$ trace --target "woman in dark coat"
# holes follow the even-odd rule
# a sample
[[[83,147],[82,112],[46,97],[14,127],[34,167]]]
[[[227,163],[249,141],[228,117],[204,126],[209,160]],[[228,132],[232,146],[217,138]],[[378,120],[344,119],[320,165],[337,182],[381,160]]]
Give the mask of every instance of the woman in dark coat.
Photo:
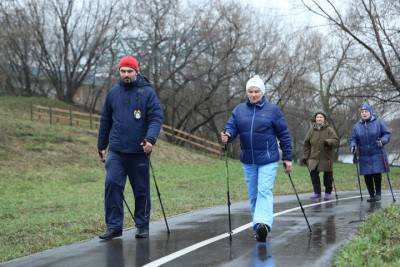
[[[382,121],[376,115],[372,113],[372,107],[368,104],[363,104],[360,109],[361,111],[361,118],[353,127],[350,142],[350,147],[353,154],[357,153],[359,156],[359,162],[360,174],[364,175],[365,181],[370,197],[367,201],[372,202],[379,201],[381,198],[381,187],[382,173],[389,171],[388,160],[384,147],[384,146],[390,142],[390,133]]]
[[[321,198],[321,188],[319,172],[323,172],[323,176],[325,189],[325,193],[324,200],[331,200],[333,175],[332,171],[335,151],[339,144],[339,138],[333,129],[326,120],[326,115],[321,112],[317,112],[314,116],[314,122],[311,128],[307,134],[304,143],[304,155],[302,161],[302,163],[307,165],[310,172],[314,192],[311,198],[316,200]]]

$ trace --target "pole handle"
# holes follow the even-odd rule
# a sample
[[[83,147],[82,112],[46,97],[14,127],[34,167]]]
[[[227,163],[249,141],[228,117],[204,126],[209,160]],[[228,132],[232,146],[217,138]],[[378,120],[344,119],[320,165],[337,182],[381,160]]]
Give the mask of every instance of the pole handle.
[[[224,143],[224,151],[226,152],[228,148],[228,143]],[[224,130],[221,131],[223,132],[221,133],[226,134],[226,131]],[[228,139],[229,139],[229,138],[228,137]]]

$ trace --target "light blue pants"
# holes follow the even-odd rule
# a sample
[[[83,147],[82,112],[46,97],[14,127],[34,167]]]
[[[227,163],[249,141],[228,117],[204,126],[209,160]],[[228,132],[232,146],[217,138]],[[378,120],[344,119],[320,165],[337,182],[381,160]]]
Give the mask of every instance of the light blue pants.
[[[266,224],[272,231],[273,215],[273,194],[272,192],[275,179],[277,172],[278,162],[274,162],[266,165],[242,164],[242,165],[248,190],[248,196],[250,203],[251,207],[251,211],[253,219],[253,228],[260,223]]]

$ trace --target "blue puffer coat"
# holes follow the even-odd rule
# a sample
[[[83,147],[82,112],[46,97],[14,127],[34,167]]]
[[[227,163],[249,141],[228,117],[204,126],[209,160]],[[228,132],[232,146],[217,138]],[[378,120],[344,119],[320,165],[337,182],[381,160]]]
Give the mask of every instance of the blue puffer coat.
[[[99,151],[108,148],[112,151],[126,153],[143,153],[143,147],[139,144],[145,139],[153,144],[156,142],[163,122],[163,116],[159,101],[155,92],[148,81],[144,76],[138,75],[136,81],[128,85],[121,81],[112,88],[108,93],[101,114],[100,124],[97,147]]]
[[[275,104],[268,103],[264,96],[258,104],[252,104],[249,100],[236,106],[233,111],[231,116],[225,126],[225,131],[231,135],[230,142],[239,134],[240,138],[241,153],[240,157],[241,163],[263,165],[270,163],[279,161],[279,156],[277,138],[279,139],[282,152],[282,160],[292,160],[292,152],[291,139],[287,125],[283,115],[279,108]]]
[[[370,119],[366,121],[360,120],[353,127],[350,142],[350,146],[356,146],[359,154],[359,158],[360,174],[365,175],[387,172],[389,171],[388,161],[386,153],[383,147],[381,149],[377,144],[377,140],[380,139],[384,145],[388,144],[390,141],[390,133],[384,124],[382,120],[378,119],[376,115],[372,115]]]

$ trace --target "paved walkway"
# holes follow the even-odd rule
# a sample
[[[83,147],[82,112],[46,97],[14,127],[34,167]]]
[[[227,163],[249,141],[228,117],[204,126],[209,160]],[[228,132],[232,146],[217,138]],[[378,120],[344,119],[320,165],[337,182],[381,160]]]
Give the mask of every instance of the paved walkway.
[[[275,218],[273,231],[268,238],[267,243],[258,243],[253,239],[247,202],[232,204],[232,226],[234,230],[231,241],[229,240],[227,206],[221,206],[200,210],[168,218],[171,234],[167,234],[163,219],[150,224],[151,234],[149,239],[134,239],[134,229],[126,230],[122,237],[104,243],[97,238],[49,250],[1,264],[1,266],[69,266],[101,267],[136,266],[274,266],[328,266],[336,250],[346,242],[356,233],[357,227],[370,213],[393,202],[389,194],[384,195],[381,202],[371,203],[360,201],[359,195],[355,192],[339,192],[339,201],[334,200],[327,202],[312,203],[307,199],[308,195],[300,195],[304,208],[312,229],[310,233],[295,196],[285,196],[275,197]]]

